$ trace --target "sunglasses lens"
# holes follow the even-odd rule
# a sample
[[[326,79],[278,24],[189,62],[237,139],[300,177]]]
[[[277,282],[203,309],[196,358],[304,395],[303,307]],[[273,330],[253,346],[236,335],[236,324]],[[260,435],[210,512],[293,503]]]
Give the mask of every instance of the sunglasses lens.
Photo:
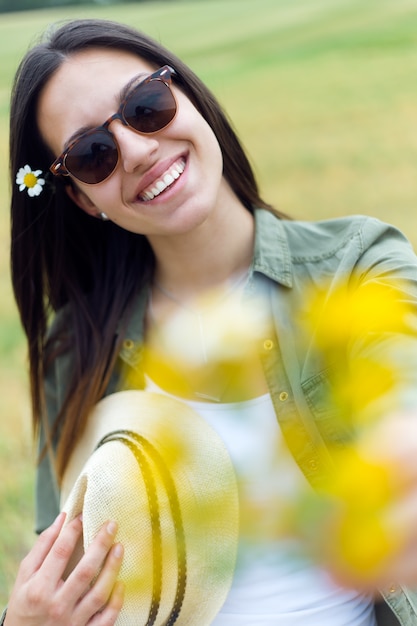
[[[169,86],[160,80],[151,80],[150,82],[140,85],[132,93],[127,100],[124,107],[123,115],[127,123],[136,130],[143,133],[152,133],[161,130],[171,122],[175,116],[176,112],[176,103]]]
[[[76,178],[82,182],[90,184],[100,183],[106,179],[114,170],[118,161],[118,149],[112,137],[108,132],[96,130],[92,133],[84,136],[74,145],[67,155],[65,161],[65,165],[68,171]]]

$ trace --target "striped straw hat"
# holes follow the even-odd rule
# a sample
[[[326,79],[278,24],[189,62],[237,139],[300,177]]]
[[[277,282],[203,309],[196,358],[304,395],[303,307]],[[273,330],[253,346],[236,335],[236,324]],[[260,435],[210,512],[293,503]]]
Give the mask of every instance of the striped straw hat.
[[[110,395],[99,403],[89,418],[86,428],[71,457],[63,480],[61,496],[62,507],[67,513],[67,523],[82,512],[84,534],[70,568],[74,566],[101,526],[110,519],[118,522],[116,541],[124,544],[124,557],[119,577],[125,583],[125,601],[116,626],[168,626],[172,624],[202,626],[211,624],[225,600],[232,582],[236,556],[239,522],[237,486],[233,467],[225,446],[215,431],[192,409],[180,401],[157,393],[129,390]]]

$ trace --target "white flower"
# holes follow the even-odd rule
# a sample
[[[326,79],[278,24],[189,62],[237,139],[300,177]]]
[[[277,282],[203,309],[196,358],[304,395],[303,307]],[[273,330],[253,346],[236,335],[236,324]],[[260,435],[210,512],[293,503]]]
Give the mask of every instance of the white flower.
[[[45,179],[41,178],[42,170],[32,170],[29,165],[25,165],[24,167],[20,168],[17,174],[16,179],[16,184],[19,185],[19,191],[24,191],[26,188],[30,197],[39,196],[43,189],[43,185],[45,184]]]

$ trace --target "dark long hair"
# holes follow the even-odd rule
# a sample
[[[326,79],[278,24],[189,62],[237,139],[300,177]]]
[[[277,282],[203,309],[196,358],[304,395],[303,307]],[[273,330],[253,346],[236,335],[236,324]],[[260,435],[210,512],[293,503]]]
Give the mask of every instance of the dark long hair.
[[[82,430],[90,410],[103,394],[118,352],[117,326],[138,289],[150,278],[154,267],[154,258],[146,237],[122,229],[110,222],[101,222],[78,209],[65,191],[65,183],[59,178],[48,179],[41,195],[32,199],[17,189],[15,179],[18,169],[27,164],[46,173],[54,157],[40,135],[36,120],[37,102],[42,89],[68,56],[78,51],[96,47],[124,50],[137,55],[157,67],[167,64],[176,69],[175,81],[209,124],[217,137],[223,157],[224,176],[237,196],[250,212],[254,206],[270,208],[260,197],[253,172],[243,149],[230,123],[212,93],[183,62],[153,39],[127,26],[105,20],[76,20],[64,24],[51,31],[26,54],[17,71],[12,92],[10,126],[10,172],[12,183],[11,215],[12,219],[11,262],[13,287],[23,326],[28,339],[32,404],[35,431],[45,417],[43,385],[44,374],[48,366],[46,354],[52,359],[59,350],[67,350],[71,346],[73,365],[63,404],[58,413],[51,438],[59,434],[56,469],[61,477],[73,445]],[[47,341],[47,330],[51,315],[63,308],[67,310],[69,322],[60,329],[59,342],[56,336]]]

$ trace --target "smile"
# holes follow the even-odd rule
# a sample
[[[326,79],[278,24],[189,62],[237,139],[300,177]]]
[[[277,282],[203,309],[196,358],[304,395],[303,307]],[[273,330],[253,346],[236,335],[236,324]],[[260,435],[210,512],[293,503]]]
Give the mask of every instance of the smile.
[[[147,188],[139,194],[139,199],[142,201],[149,201],[159,195],[174,183],[182,174],[185,168],[185,159],[182,157],[168,168],[166,172],[161,177],[156,180]]]

